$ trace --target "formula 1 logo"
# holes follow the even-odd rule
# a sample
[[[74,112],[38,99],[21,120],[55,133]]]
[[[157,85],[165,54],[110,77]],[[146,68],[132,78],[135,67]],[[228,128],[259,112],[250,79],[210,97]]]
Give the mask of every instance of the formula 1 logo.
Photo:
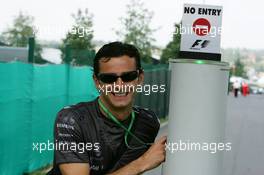
[[[190,49],[197,50],[199,50],[207,47],[210,42],[209,40],[201,40],[199,39],[195,41],[192,45]]]

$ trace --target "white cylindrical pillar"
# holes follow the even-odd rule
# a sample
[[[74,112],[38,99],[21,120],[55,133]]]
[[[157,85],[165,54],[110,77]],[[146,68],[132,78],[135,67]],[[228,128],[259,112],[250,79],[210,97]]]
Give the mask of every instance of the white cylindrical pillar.
[[[229,67],[228,63],[212,61],[178,59],[170,61],[171,75],[170,101],[169,114],[168,137],[166,151],[166,161],[163,167],[163,175],[222,175],[222,164],[223,148],[228,149],[224,142],[224,138],[227,98],[228,89]],[[218,148],[220,144],[220,149],[215,150],[215,144]]]

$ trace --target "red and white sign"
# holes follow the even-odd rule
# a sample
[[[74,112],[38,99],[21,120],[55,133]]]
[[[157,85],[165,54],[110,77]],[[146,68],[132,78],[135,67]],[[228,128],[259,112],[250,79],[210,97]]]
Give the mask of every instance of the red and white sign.
[[[211,26],[209,21],[207,19],[203,18],[197,18],[199,19],[195,20],[192,26],[193,27],[193,31],[198,35],[200,36],[204,36],[210,33]]]
[[[182,21],[180,28],[181,36],[180,52],[188,53],[189,52],[194,53],[198,52],[208,54],[220,54],[220,45],[222,18],[222,7],[220,6],[203,5],[191,4],[184,4],[183,14]]]

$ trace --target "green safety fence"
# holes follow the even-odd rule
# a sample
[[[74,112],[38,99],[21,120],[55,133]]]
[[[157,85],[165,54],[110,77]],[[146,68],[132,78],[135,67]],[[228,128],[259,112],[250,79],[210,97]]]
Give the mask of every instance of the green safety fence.
[[[154,111],[159,118],[164,118],[168,115],[169,105],[170,80],[170,72],[168,66],[169,65],[164,64],[163,66],[162,64],[156,65],[151,65],[143,64],[144,72],[144,85],[145,89],[144,93],[139,93],[137,96],[135,104],[142,107],[148,108]],[[149,88],[151,88],[151,93],[147,93],[149,92]],[[152,89],[155,87],[156,85],[156,89]],[[163,86],[163,88],[160,87]]]
[[[30,64],[26,64],[18,62],[12,63],[0,63],[0,111],[1,121],[0,134],[1,132],[0,141],[1,148],[0,151],[0,175],[17,175],[25,172],[29,172],[47,164],[51,163],[53,156],[53,150],[41,152],[33,151],[33,143],[46,143],[49,139],[52,143],[53,131],[53,126],[56,114],[60,109],[69,104],[73,104],[82,101],[86,101],[94,99],[98,94],[92,80],[92,72],[91,68],[83,67],[73,67],[66,65],[49,65],[41,66]]]
[[[93,72],[91,67],[86,66],[80,67],[71,66],[67,64],[55,65],[45,65],[27,64],[19,62],[14,62],[10,63],[0,63],[0,114],[1,120],[0,135],[0,175],[17,175],[32,171],[51,163],[53,158],[53,150],[48,150],[41,152],[33,150],[34,146],[33,143],[45,143],[53,141],[53,126],[56,114],[59,110],[65,106],[83,101],[88,101],[97,97],[98,93],[93,82],[92,77]],[[149,66],[145,67],[145,84],[165,85],[165,93],[141,93],[137,95],[136,104],[148,108],[153,109],[159,117],[165,117],[168,111],[169,89],[170,76],[167,65],[160,65],[156,66]]]

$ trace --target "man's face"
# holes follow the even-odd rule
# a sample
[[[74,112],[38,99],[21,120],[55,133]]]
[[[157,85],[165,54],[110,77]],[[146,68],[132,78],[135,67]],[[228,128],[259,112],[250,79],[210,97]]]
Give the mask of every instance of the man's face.
[[[143,81],[143,73],[140,73],[134,80],[126,82],[121,77],[117,78],[115,82],[110,83],[106,83],[102,81],[98,77],[94,76],[94,78],[96,85],[98,89],[104,89],[104,92],[101,92],[101,97],[107,104],[113,108],[125,108],[129,106],[133,103],[134,95],[135,97],[135,92],[128,88],[130,86],[134,86],[136,88],[137,85],[142,83]],[[104,59],[104,58],[99,60],[99,74],[103,75],[107,75],[111,74],[119,76],[123,75],[129,72],[135,71],[139,72],[136,68],[136,62],[135,58],[132,58],[128,56],[124,55],[119,57],[114,57],[110,59]],[[107,88],[107,92],[106,94],[106,90]],[[115,87],[115,92],[114,90]]]

